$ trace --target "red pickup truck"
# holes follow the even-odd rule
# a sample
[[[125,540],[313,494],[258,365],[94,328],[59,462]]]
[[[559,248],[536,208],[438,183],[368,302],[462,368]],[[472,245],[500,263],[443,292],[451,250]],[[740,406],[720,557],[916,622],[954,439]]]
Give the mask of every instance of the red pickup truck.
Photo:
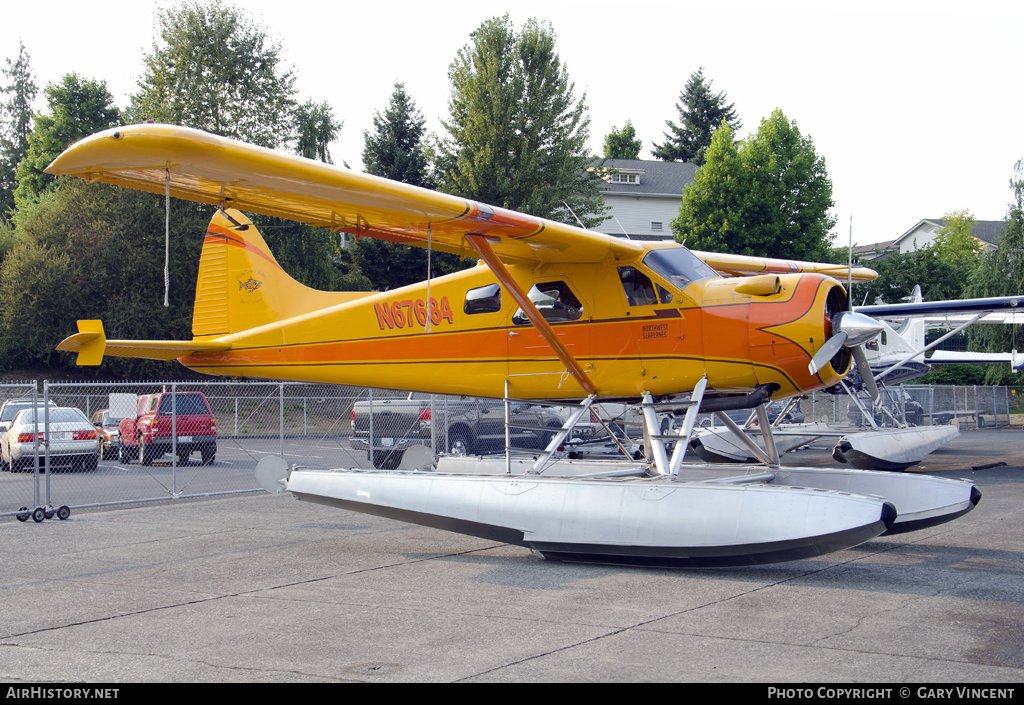
[[[122,458],[125,463],[137,458],[142,465],[149,465],[166,453],[176,450],[180,462],[185,463],[193,452],[199,451],[204,465],[212,464],[215,458],[217,443],[217,426],[205,397],[201,392],[165,392],[138,397],[136,417],[120,420],[119,429],[123,449]],[[177,444],[173,444],[175,431],[177,435]]]

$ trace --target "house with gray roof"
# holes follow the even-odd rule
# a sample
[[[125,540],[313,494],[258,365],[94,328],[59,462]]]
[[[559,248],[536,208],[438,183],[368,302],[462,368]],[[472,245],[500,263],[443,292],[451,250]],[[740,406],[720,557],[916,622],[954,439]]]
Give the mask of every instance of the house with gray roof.
[[[854,247],[854,255],[863,260],[875,259],[894,252],[905,253],[923,249],[934,244],[940,228],[944,226],[945,218],[922,219],[913,227],[894,240]],[[979,242],[983,251],[996,249],[1005,221],[975,221],[971,235]]]
[[[921,220],[912,228],[896,239],[894,243],[900,253],[904,253],[919,250],[934,244],[939,229],[945,225],[945,218]],[[1005,221],[975,221],[971,235],[979,242],[983,250],[995,249]]]
[[[601,193],[605,202],[610,208],[608,218],[594,230],[611,235],[633,239],[651,240],[672,239],[670,224],[678,215],[684,187],[693,182],[698,167],[692,163],[646,160],[606,159],[603,163],[597,162],[592,168],[600,172],[605,183]]]

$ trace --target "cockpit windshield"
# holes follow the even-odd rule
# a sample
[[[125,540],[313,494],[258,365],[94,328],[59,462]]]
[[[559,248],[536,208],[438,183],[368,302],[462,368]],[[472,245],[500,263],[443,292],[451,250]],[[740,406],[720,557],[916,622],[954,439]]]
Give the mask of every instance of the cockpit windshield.
[[[716,272],[684,247],[652,250],[644,257],[643,263],[652,270],[680,289],[695,281],[716,276]]]

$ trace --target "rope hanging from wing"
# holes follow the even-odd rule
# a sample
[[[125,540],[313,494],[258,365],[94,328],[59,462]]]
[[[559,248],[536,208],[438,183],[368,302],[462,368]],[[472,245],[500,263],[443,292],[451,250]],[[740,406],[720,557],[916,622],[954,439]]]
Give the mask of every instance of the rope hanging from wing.
[[[169,219],[170,197],[170,173],[169,169],[165,169],[165,260],[164,277],[165,289],[164,306],[169,308]]]

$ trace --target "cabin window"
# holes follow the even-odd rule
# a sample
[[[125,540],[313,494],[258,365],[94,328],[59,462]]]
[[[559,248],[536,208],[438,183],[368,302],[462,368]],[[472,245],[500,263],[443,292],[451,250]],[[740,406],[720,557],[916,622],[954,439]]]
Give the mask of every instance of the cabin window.
[[[501,290],[499,284],[495,283],[485,286],[469,290],[466,294],[464,305],[464,312],[470,315],[484,313],[500,312],[501,308]]]
[[[579,320],[582,315],[583,306],[565,282],[559,281],[554,281],[535,284],[528,293],[528,297],[547,321],[554,323]],[[520,308],[513,316],[513,322],[517,325],[528,325],[530,321]]]
[[[628,305],[633,306],[653,305],[658,303],[653,285],[649,277],[633,267],[627,266],[618,268],[619,277],[626,296]]]
[[[683,246],[670,248],[653,250],[644,257],[643,263],[648,267],[671,283],[677,286],[681,289],[693,281],[715,277],[715,272],[707,265]]]
[[[662,304],[667,304],[673,302],[673,294],[668,290],[663,287],[659,283],[656,287],[660,300]]]

